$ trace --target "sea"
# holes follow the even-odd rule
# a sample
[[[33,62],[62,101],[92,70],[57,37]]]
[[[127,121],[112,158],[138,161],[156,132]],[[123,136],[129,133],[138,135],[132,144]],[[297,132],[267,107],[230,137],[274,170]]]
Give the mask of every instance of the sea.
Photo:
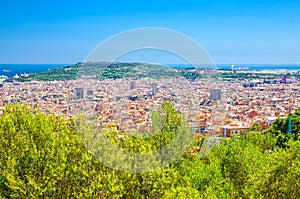
[[[232,66],[233,66],[235,70],[248,70],[253,71],[272,70],[281,70],[296,71],[300,71],[300,63],[298,64],[217,64],[213,66],[212,65],[208,65],[207,68],[216,68],[226,70],[232,70]],[[167,64],[167,66],[178,68],[193,68],[196,67],[192,65],[188,64]],[[207,66],[196,66],[197,67],[202,68]]]
[[[71,64],[0,64],[0,76],[5,75],[3,76],[12,77],[17,74],[19,75],[24,74],[31,74],[37,72],[45,72],[49,70],[49,69],[58,68],[69,66],[73,65]],[[252,71],[269,70],[277,70],[296,71],[300,71],[300,64],[235,64],[234,67],[237,70],[248,70]],[[177,68],[194,68],[194,66],[193,65],[185,64],[163,64],[166,66]],[[227,70],[231,70],[232,68],[232,64],[215,64],[217,65],[213,67],[216,68]],[[207,66],[207,68],[211,68],[213,66]],[[199,66],[201,68],[206,66]]]
[[[0,64],[0,76],[5,75],[3,76],[12,77],[17,74],[19,75],[24,74],[30,74],[38,72],[45,72],[49,70],[49,69],[58,68],[59,68],[72,65],[73,64]]]

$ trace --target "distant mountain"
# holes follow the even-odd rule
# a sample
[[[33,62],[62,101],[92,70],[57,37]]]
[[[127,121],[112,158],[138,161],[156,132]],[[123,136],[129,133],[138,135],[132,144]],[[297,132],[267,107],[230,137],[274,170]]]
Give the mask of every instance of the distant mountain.
[[[141,63],[136,63],[104,62],[98,62],[94,63],[90,62],[84,63],[81,62],[74,65],[61,68],[54,69],[50,69],[46,72],[35,73],[31,74],[29,78],[39,80],[45,81],[58,80],[73,80],[82,77],[89,77],[101,80],[102,79],[130,78],[139,78],[143,77],[156,78],[161,78],[176,77],[181,76],[180,71],[185,69],[177,69],[165,66],[151,64]]]

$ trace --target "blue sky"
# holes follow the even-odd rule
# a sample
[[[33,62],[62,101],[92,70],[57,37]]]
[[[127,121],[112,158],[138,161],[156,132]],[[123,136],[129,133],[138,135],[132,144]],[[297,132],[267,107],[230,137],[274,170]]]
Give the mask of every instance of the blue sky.
[[[110,0],[85,1],[73,0],[53,1],[15,0],[1,0],[0,15],[0,63],[74,63],[84,60],[90,51],[98,44],[109,37],[120,32],[134,28],[151,27],[160,27],[173,29],[183,33],[194,39],[206,49],[216,63],[300,63],[300,5],[299,1],[265,0],[199,0],[195,1],[141,0],[137,1],[133,0],[124,1]],[[147,52],[129,56],[126,60],[163,63],[180,62],[179,60],[158,52]]]

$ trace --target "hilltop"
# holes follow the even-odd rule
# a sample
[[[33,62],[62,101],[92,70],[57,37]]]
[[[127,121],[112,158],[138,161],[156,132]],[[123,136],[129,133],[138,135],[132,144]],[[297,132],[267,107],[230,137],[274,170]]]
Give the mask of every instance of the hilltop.
[[[96,79],[105,79],[128,78],[139,78],[144,77],[157,78],[161,78],[176,77],[180,76],[180,72],[181,70],[165,66],[152,64],[140,63],[131,63],[109,62],[98,62],[94,63],[90,62],[84,63],[81,62],[70,66],[55,69],[51,69],[46,72],[34,73],[28,78],[45,81],[58,80],[74,80],[81,77],[87,76],[91,76]]]
[[[42,81],[65,80],[73,80],[77,79],[81,77],[91,77],[99,80],[108,79],[131,78],[136,79],[146,77],[157,79],[161,78],[180,77],[184,77],[189,80],[193,80],[206,77],[208,76],[229,81],[250,79],[269,79],[280,78],[281,76],[277,74],[262,73],[258,74],[254,71],[240,71],[233,73],[229,70],[220,70],[216,69],[212,70],[206,70],[202,67],[198,69],[194,68],[175,68],[156,64],[140,63],[108,62],[80,62],[73,65],[67,66],[61,68],[51,69],[45,72],[40,72],[34,73],[29,76],[19,78],[18,81],[38,80]],[[293,76],[299,78],[299,75],[295,74],[288,74],[287,78]]]

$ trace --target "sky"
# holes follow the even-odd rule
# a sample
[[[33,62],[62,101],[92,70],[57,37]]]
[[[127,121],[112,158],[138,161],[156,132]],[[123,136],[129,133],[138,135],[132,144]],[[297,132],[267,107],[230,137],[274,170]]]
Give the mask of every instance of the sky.
[[[5,64],[70,64],[83,61],[93,48],[111,36],[127,30],[146,27],[158,27],[171,29],[183,33],[198,42],[209,54],[216,63],[300,63],[300,1],[296,0],[198,0],[171,1],[167,0],[93,0],[89,1],[75,0],[53,0],[49,1],[21,0],[0,0],[0,63]],[[132,53],[123,59],[127,61],[136,61],[162,63],[179,63],[180,59],[162,52],[153,52],[149,51]]]

